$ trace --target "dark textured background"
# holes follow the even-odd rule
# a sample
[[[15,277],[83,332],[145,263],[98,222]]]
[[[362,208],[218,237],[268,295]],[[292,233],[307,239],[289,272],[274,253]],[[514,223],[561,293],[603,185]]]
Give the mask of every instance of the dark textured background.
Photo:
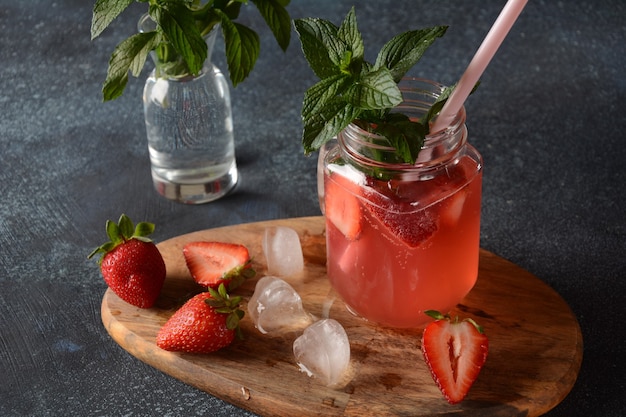
[[[244,11],[242,18],[262,34],[262,55],[251,77],[232,92],[240,183],[234,195],[204,206],[185,206],[162,199],[152,190],[140,95],[145,77],[130,80],[128,91],[118,101],[102,104],[100,92],[110,52],[118,42],[135,31],[135,22],[146,5],[135,5],[94,43],[89,36],[91,0],[19,1],[0,0],[0,361],[0,416],[38,415],[250,415],[140,363],[116,345],[101,325],[99,309],[105,286],[93,261],[85,256],[104,239],[104,223],[124,212],[134,219],[156,222],[158,241],[196,230],[253,221],[319,214],[315,190],[315,159],[301,155],[299,109],[304,90],[316,80],[302,57],[296,37],[285,55],[274,43],[252,7]],[[580,378],[567,398],[549,416],[626,416],[624,300],[626,272],[626,159],[624,106],[626,91],[626,5],[622,0],[584,1],[531,0],[484,76],[480,90],[467,103],[470,141],[482,152],[485,162],[482,246],[524,267],[557,290],[570,305],[583,329],[585,348]],[[458,79],[505,1],[465,0],[383,0],[354,2],[370,59],[385,41],[400,31],[437,24],[451,25],[447,34],[411,74],[450,83]],[[292,17],[319,16],[339,23],[353,3],[341,0],[294,1],[290,7]],[[223,48],[219,43],[214,60],[224,69]]]

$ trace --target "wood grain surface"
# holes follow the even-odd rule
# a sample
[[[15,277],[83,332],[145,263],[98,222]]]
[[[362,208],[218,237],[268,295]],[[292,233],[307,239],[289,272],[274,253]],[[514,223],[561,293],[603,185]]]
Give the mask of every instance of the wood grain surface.
[[[325,272],[325,242],[323,217],[307,217],[245,224],[196,232],[171,239],[158,244],[168,268],[166,283],[156,306],[150,309],[139,309],[124,302],[108,289],[102,301],[102,322],[113,339],[135,357],[172,376],[233,404],[263,416],[432,416],[454,415],[473,416],[538,416],[550,410],[566,396],[576,380],[582,359],[582,337],[578,322],[568,306],[558,294],[532,274],[489,252],[481,250],[478,282],[474,289],[452,313],[473,318],[483,326],[490,340],[489,357],[478,379],[463,403],[452,406],[445,401],[431,378],[420,351],[421,329],[399,330],[371,326],[350,314],[340,301],[335,301],[329,310],[324,309],[332,299]],[[298,370],[292,351],[292,343],[299,331],[277,336],[261,335],[247,316],[241,321],[245,338],[216,353],[201,355],[170,353],[155,347],[155,335],[170,315],[192,295],[202,290],[189,276],[182,254],[183,244],[197,240],[210,240],[243,243],[249,248],[258,275],[237,290],[246,300],[252,295],[257,279],[265,275],[266,269],[261,243],[265,228],[279,225],[291,227],[299,233],[305,259],[305,271],[301,276],[286,279],[302,296],[305,308],[317,317],[329,315],[343,324],[351,343],[351,365],[345,384],[335,390],[325,387]]]

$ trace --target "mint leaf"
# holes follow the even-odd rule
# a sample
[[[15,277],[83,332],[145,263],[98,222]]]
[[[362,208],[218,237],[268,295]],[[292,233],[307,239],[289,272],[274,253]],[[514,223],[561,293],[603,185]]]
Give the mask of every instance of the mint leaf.
[[[138,76],[150,51],[158,45],[160,37],[157,32],[148,32],[146,33],[139,33],[134,35],[120,43],[114,50],[110,59],[107,76],[102,89],[104,101],[112,100],[120,96],[123,92],[128,80],[128,74],[131,70],[134,76]]]
[[[397,113],[390,113],[385,121],[376,125],[374,132],[379,135],[385,137],[391,146],[395,148],[397,155],[401,161],[386,161],[389,162],[401,162],[414,164],[424,142],[428,130],[420,123],[411,121],[406,115]]]
[[[326,142],[334,137],[360,115],[362,110],[342,101],[336,98],[327,102],[317,113],[315,117],[312,117],[304,121],[304,127],[302,141],[306,155],[318,149]]]
[[[221,23],[226,45],[226,52],[230,78],[235,86],[249,75],[255,64],[260,52],[260,41],[255,31],[233,21],[238,18],[242,6],[252,1],[261,14],[283,51],[287,49],[291,35],[291,24],[290,17],[286,9],[291,0],[96,0],[93,10],[91,29],[91,40],[99,36],[132,2],[147,3],[149,7],[149,15],[156,24],[154,39],[149,45],[158,57],[157,76],[179,77],[198,74],[207,58],[208,52],[204,38],[217,24]],[[107,78],[103,86],[104,101],[120,97],[127,83],[129,70],[137,75],[146,61],[142,49],[137,42],[147,43],[147,39],[133,36],[118,45],[111,56]]]
[[[305,121],[313,117],[329,102],[333,100],[343,91],[350,85],[351,77],[343,73],[323,79],[311,87],[305,92],[302,111],[302,117]]]
[[[432,105],[427,113],[422,117],[421,121],[424,125],[428,126],[430,122],[442,109],[447,100],[454,89],[456,85],[452,86],[446,87],[438,97],[437,101]]]
[[[257,8],[272,32],[277,42],[283,51],[285,52],[290,42],[291,30],[291,20],[289,15],[285,8],[285,6],[289,4],[289,0],[277,1],[279,0],[251,0],[252,2]]]
[[[456,83],[455,85],[446,87],[438,97],[436,102],[431,106],[427,114],[422,117],[421,123],[425,125],[425,126],[429,126],[430,122],[442,109],[448,99],[456,87]],[[472,89],[470,95],[474,93],[478,88],[480,84],[479,80]]]
[[[235,20],[239,16],[242,4],[248,0],[237,0],[233,2],[225,1],[217,1],[213,4],[215,8],[223,11],[231,20]],[[209,13],[210,15],[210,10]]]
[[[202,37],[191,10],[186,7],[184,3],[174,2],[160,2],[155,5],[150,5],[150,15],[155,21],[165,34],[177,52],[182,56],[186,63],[191,74],[197,75],[202,68],[204,62],[207,58],[208,52],[206,43]]]
[[[358,29],[354,7],[352,8],[342,23],[338,30],[337,36],[345,42],[352,54],[351,59],[360,61],[364,59],[364,43],[361,34]]]
[[[244,26],[231,21],[226,15],[216,10],[221,18],[222,31],[225,41],[225,49],[231,82],[235,86],[246,78],[253,68],[260,53],[260,42],[258,34],[254,31]]]
[[[99,36],[110,24],[114,20],[131,4],[133,3],[133,0],[97,0],[94,5],[92,17],[91,30],[91,40],[92,40]]]
[[[346,101],[356,107],[369,110],[372,109],[382,109],[394,107],[402,102],[402,95],[388,68],[383,67],[365,74],[347,90],[344,96]]]
[[[148,32],[145,37],[137,37],[138,43],[132,47],[131,54],[136,50],[134,57],[130,62],[129,70],[134,77],[138,77],[143,69],[146,60],[151,50],[157,47],[158,44],[162,42],[162,36],[157,32]]]
[[[349,49],[343,41],[338,36],[338,27],[326,20],[315,18],[306,18],[294,20],[295,29],[299,36],[303,53],[313,72],[321,79],[338,74],[340,65],[345,53]]]
[[[395,81],[399,82],[408,70],[412,68],[421,58],[426,50],[431,46],[436,39],[443,36],[447,30],[447,26],[437,26],[435,27],[407,32],[397,35],[385,44],[378,55],[374,67],[377,68],[385,67],[389,68]]]
[[[405,115],[390,111],[402,103],[403,97],[397,85],[408,70],[417,63],[427,49],[438,38],[445,34],[448,26],[438,26],[397,35],[384,45],[378,55],[374,65],[364,60],[364,47],[353,6],[338,29],[332,22],[321,19],[298,19],[293,22],[300,39],[303,53],[311,68],[321,80],[306,91],[302,108],[303,130],[302,142],[306,154],[317,149],[353,122],[357,122],[383,136],[396,151],[393,162],[414,163],[428,132],[428,117],[432,118],[434,114],[428,116],[425,123],[412,121]],[[375,155],[384,159],[389,159],[388,153],[381,152]]]

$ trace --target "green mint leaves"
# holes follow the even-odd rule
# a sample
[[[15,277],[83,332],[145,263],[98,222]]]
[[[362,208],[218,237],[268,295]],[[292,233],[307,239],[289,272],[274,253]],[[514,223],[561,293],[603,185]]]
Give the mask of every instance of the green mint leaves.
[[[255,31],[234,21],[239,17],[242,4],[247,4],[249,0],[211,0],[204,4],[197,0],[96,0],[93,10],[91,29],[91,40],[96,38],[123,12],[135,1],[149,4],[148,13],[157,26],[154,31],[136,34],[119,43],[112,53],[103,90],[104,101],[113,100],[122,94],[127,84],[129,71],[133,76],[138,76],[150,52],[155,51],[159,59],[160,64],[159,72],[172,76],[197,75],[201,70],[204,62],[207,58],[207,45],[204,38],[215,25],[220,24],[225,42],[225,50],[230,78],[234,86],[246,79],[254,67],[260,53],[260,39]],[[250,0],[256,7],[272,32],[277,42],[283,51],[289,46],[291,32],[291,20],[286,8],[291,0]]]
[[[144,65],[149,52],[157,46],[160,40],[155,31],[151,33],[138,33],[127,39],[118,45],[113,52],[110,60],[106,79],[102,89],[105,100],[110,100],[121,96],[127,83],[129,70],[136,77],[139,75]]]
[[[411,67],[415,65],[435,40],[445,34],[448,26],[440,26],[403,33],[393,38],[383,46],[373,65],[365,61],[363,40],[357,26],[356,16],[353,7],[339,27],[326,20],[313,18],[298,19],[294,21],[304,55],[314,73],[320,78],[319,82],[308,89],[304,97],[302,116],[304,127],[302,141],[305,153],[315,151],[355,120],[367,122],[375,132],[387,138],[403,162],[414,163],[428,131],[428,120],[411,121],[407,116],[389,111],[402,102],[402,96],[397,84]]]
[[[171,45],[176,52],[181,55],[186,63],[191,74],[196,74],[200,71],[207,56],[207,46],[201,34],[200,29],[196,23],[192,10],[187,7],[186,3],[178,1],[170,1],[168,2],[161,2],[151,3],[149,9],[150,16],[157,24],[157,28],[161,29],[163,36]],[[159,33],[159,29],[155,32]]]
[[[110,24],[114,20],[129,6],[133,3],[134,0],[99,0],[94,4],[91,28],[91,38],[92,40],[99,36]]]

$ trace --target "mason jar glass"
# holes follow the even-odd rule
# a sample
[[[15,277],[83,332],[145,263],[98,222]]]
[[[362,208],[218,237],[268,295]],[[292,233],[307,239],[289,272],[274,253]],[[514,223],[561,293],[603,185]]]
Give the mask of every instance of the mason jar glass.
[[[469,292],[476,282],[478,270],[482,173],[482,158],[475,148],[467,143],[466,114],[462,108],[447,129],[427,136],[415,164],[401,162],[385,138],[369,132],[353,122],[338,135],[336,143],[325,150],[323,161],[323,209],[326,219],[327,273],[332,287],[343,300],[350,311],[374,324],[399,328],[420,327],[430,320],[424,312],[431,309],[446,313],[455,307]],[[424,115],[445,87],[431,81],[407,77],[399,85],[403,95],[403,103],[396,109],[416,120]]]

